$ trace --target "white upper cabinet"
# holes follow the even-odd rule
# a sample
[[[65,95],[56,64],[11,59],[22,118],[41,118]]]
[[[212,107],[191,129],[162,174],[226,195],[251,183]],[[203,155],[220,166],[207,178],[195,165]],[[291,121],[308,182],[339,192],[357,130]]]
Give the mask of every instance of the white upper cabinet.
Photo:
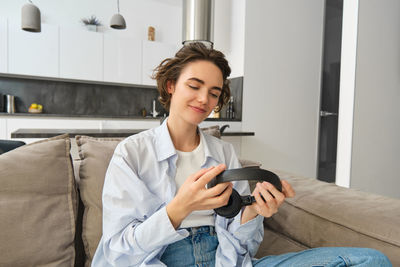
[[[93,32],[77,28],[72,28],[60,27],[60,40],[59,44],[60,50],[60,60],[59,64],[60,68],[60,77],[65,78],[85,80],[103,81],[103,33]]]
[[[8,33],[7,26],[7,19],[5,18],[0,17],[0,73],[7,73],[8,71],[8,50],[7,46],[8,36],[7,31]]]
[[[37,33],[23,31],[18,23],[9,21],[5,18],[0,18],[0,73],[7,73],[45,77],[57,77],[67,79],[72,79],[92,81],[150,85],[155,86],[156,82],[151,79],[152,72],[165,58],[173,57],[178,49],[177,45],[137,39],[122,33],[114,34],[89,31],[78,27],[68,27],[43,24],[41,32]]]
[[[19,74],[40,76],[55,77],[59,77],[58,68],[58,53],[59,55],[58,38],[59,30],[58,26],[43,24],[41,26],[41,32],[37,33],[24,31],[21,29],[20,24],[14,23],[9,23],[8,28],[8,73]]]
[[[142,84],[147,85],[156,85],[156,81],[151,78],[154,69],[166,58],[173,57],[176,52],[178,47],[175,45],[167,44],[158,42],[150,41],[143,41],[143,52],[142,57],[143,55],[142,66]]]
[[[136,84],[141,84],[142,74],[142,42],[141,40],[113,35],[108,35],[104,34],[104,81],[108,82],[112,82]]]

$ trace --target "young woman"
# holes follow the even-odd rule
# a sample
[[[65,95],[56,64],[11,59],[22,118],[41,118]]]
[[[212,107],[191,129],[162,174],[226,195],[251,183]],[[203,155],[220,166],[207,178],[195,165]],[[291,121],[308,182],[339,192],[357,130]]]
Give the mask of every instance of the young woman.
[[[198,126],[215,108],[220,109],[229,98],[230,92],[228,78],[231,70],[222,52],[206,48],[203,44],[196,43],[184,47],[172,58],[164,60],[156,70],[156,77],[161,102],[169,112],[169,117],[158,127],[127,138],[118,145],[107,170],[103,192],[103,234],[91,266],[253,266],[316,266],[333,266],[352,263],[358,266],[388,266],[386,257],[375,250],[340,248],[323,248],[276,256],[269,256],[259,260],[253,259],[263,238],[263,218],[272,216],[287,197],[292,197],[295,193],[289,183],[282,181],[283,194],[267,182],[258,183],[253,193],[257,202],[245,207],[236,217],[229,219],[216,215],[212,209],[226,205],[233,187],[242,195],[251,193],[247,181],[220,184],[207,190],[206,184],[224,169],[239,168],[240,164],[232,145],[214,137],[202,133]]]

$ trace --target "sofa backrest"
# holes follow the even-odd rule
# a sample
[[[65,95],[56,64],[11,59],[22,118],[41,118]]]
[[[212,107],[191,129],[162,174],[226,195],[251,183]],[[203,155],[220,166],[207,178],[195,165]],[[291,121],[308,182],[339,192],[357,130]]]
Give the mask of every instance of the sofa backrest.
[[[77,216],[77,194],[70,156],[70,140],[67,134],[19,147],[0,156],[0,266],[73,266],[75,259],[75,224]]]

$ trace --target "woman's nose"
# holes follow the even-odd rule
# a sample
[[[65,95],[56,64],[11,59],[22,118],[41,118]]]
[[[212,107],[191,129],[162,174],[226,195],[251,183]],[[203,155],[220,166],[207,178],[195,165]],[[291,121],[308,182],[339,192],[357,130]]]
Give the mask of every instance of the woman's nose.
[[[207,103],[208,99],[208,91],[206,90],[199,90],[198,93],[197,97],[198,101],[199,102],[205,104]]]

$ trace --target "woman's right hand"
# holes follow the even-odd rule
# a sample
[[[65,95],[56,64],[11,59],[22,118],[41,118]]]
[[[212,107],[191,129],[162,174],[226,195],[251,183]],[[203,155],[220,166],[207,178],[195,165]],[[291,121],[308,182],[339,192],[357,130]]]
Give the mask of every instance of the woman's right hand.
[[[217,175],[226,169],[226,167],[223,163],[218,166],[202,169],[188,177],[184,183],[179,189],[176,195],[170,203],[166,207],[167,213],[174,228],[177,229],[181,223],[192,211],[199,210],[206,210],[213,209],[227,205],[232,191],[232,183],[228,182],[219,184],[206,190],[206,185]]]

